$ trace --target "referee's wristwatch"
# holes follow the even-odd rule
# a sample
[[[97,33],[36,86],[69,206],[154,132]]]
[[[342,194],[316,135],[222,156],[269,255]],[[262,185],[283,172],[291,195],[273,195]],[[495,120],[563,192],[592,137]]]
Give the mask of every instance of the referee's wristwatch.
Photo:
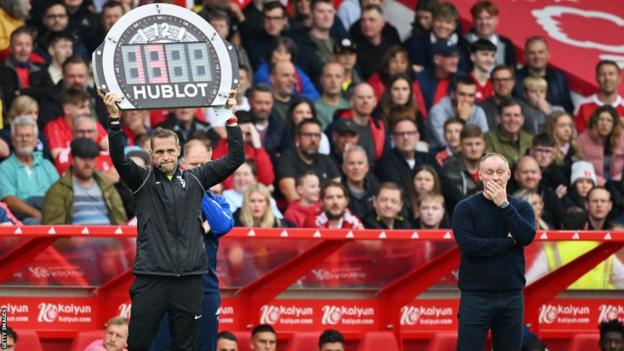
[[[508,200],[504,200],[498,207],[501,209],[503,209],[507,208],[510,204]]]

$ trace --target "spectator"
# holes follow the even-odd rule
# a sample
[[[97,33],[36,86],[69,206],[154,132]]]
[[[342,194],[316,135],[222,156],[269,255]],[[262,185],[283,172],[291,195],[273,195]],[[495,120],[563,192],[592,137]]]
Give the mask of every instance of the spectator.
[[[450,93],[452,86],[454,80],[458,74],[459,52],[458,46],[444,41],[437,41],[432,47],[433,62],[432,66],[426,67],[417,75],[417,79],[422,95],[417,101],[424,101],[423,110],[425,114],[436,104]]]
[[[392,111],[397,107],[403,107],[410,110],[410,114],[417,122],[419,133],[424,134],[424,118],[421,112],[421,106],[425,106],[423,101],[416,101],[416,99],[422,97],[418,83],[414,82],[407,74],[398,74],[389,77],[387,82],[388,88],[383,93],[379,104],[373,112],[374,117],[383,119],[386,128],[394,124],[395,115]]]
[[[18,117],[23,116],[29,116],[36,122],[38,118],[39,109],[38,104],[34,99],[27,95],[20,95],[14,99],[8,111],[6,122],[10,123]],[[11,138],[10,128],[6,128],[0,131],[0,159],[6,159],[10,153],[14,151]],[[49,151],[47,141],[43,133],[37,133],[37,142],[34,150],[42,153],[43,157],[50,160],[52,158]]]
[[[600,338],[599,342],[601,351],[621,351],[624,346],[624,324],[617,319],[613,319],[608,321],[603,321],[599,324]]]
[[[450,157],[444,166],[444,172],[448,178],[449,184],[451,184],[462,198],[474,194],[481,186],[478,174],[478,170],[479,162],[485,153],[485,141],[483,133],[478,126],[470,125],[463,128],[460,135],[460,145],[461,151]]]
[[[129,322],[126,318],[120,317],[115,317],[106,322],[106,328],[103,339],[96,340],[89,344],[83,351],[126,351],[128,335],[128,326]]]
[[[102,41],[106,35],[110,30],[115,23],[126,13],[126,10],[123,3],[113,0],[109,0],[104,3],[100,12],[102,35]]]
[[[415,70],[419,72],[426,68],[432,68],[435,64],[435,46],[442,44],[456,47],[456,51],[459,65],[462,71],[467,71],[469,64],[468,60],[470,51],[469,45],[467,41],[457,33],[457,29],[459,18],[459,13],[454,5],[450,2],[445,2],[437,5],[434,10],[431,31],[409,38],[403,43],[409,53],[411,62]]]
[[[425,164],[418,166],[414,173],[413,177],[410,181],[413,188],[413,191],[406,195],[409,200],[409,208],[414,214],[414,218],[418,219],[418,199],[423,195],[429,193],[442,194],[442,188],[438,172],[431,166]],[[413,224],[417,224],[415,220]]]
[[[331,179],[339,179],[340,175],[339,171],[329,157],[318,153],[321,137],[321,132],[320,123],[314,119],[305,119],[298,125],[295,141],[295,149],[285,152],[278,160],[277,177],[280,190],[289,203],[299,198],[295,190],[295,180],[297,176],[307,171],[313,171],[319,178],[322,184]]]
[[[254,0],[249,3],[249,6],[245,6],[242,12],[245,20],[240,23],[240,27],[241,37],[245,38],[258,32],[263,29],[263,16],[262,12],[264,3],[270,2],[268,0]],[[243,42],[243,43],[245,47],[245,42]]]
[[[563,221],[564,215],[564,209],[563,204],[560,198],[553,189],[543,185],[541,170],[537,161],[531,156],[523,156],[518,162],[517,166],[514,172],[515,185],[511,190],[527,190],[535,192],[539,194],[543,200],[544,205],[543,208],[542,218],[554,228],[559,228],[559,224]]]
[[[553,189],[561,200],[565,194],[569,176],[566,176],[564,168],[555,163],[555,154],[556,144],[554,139],[550,134],[542,133],[534,137],[532,146],[528,154],[535,158],[540,168],[542,175],[542,182],[543,186]]]
[[[250,111],[256,128],[260,135],[262,145],[268,153],[274,157],[290,148],[290,143],[287,134],[286,124],[273,112],[274,101],[270,86],[259,84],[251,88],[249,92],[249,97]]]
[[[297,45],[292,39],[285,37],[279,37],[272,41],[270,51],[266,61],[260,64],[254,75],[254,84],[264,83],[272,85],[274,93],[276,87],[273,82],[273,78],[270,76],[270,72],[274,65],[282,61],[293,63],[296,57],[300,55]],[[289,93],[292,96],[302,96],[314,100],[318,99],[319,95],[308,74],[303,71],[301,67],[295,64],[295,76],[294,85]],[[283,82],[277,82],[280,87]]]
[[[475,99],[476,102],[480,102],[494,95],[490,77],[490,73],[494,67],[496,58],[497,46],[488,39],[478,39],[471,44],[471,53],[470,58],[473,68],[468,77],[476,84],[477,88]]]
[[[398,32],[393,35],[384,35],[383,28],[387,25],[383,15],[383,10],[378,4],[370,4],[362,8],[362,13],[359,25],[356,23],[351,27],[350,34],[357,46],[358,64],[365,79],[368,79],[375,71],[378,66],[382,56],[392,46],[400,44]],[[361,31],[361,36],[355,35],[357,26]]]
[[[394,75],[401,74],[407,74],[411,71],[409,65],[409,59],[407,51],[399,45],[396,45],[389,48],[383,55],[380,60],[377,71],[368,78],[367,83],[370,84],[374,91],[376,98],[379,100],[386,89],[389,78]]]
[[[414,15],[414,20],[412,23],[412,28],[411,35],[415,37],[430,31],[432,27],[433,23],[433,15],[436,8],[439,4],[437,0],[422,0],[418,2]]]
[[[414,212],[418,214],[415,218],[414,223],[414,228],[423,229],[435,229],[448,228],[449,226],[448,220],[445,217],[445,206],[444,197],[438,193],[427,192],[418,197],[418,198]]]
[[[597,185],[597,180],[593,165],[586,161],[577,161],[572,164],[571,169],[570,187],[563,199],[564,205],[566,209],[573,207],[585,208],[588,193],[593,187]]]
[[[294,14],[289,22],[292,23],[292,27],[296,27],[298,29],[310,29],[312,25],[312,17],[311,0],[294,0],[293,3],[293,8]]]
[[[374,165],[376,160],[380,158],[383,152],[386,141],[386,131],[383,122],[373,118],[372,113],[376,106],[377,102],[372,87],[366,83],[360,83],[354,89],[350,101],[351,109],[336,112],[339,118],[353,119],[357,128],[359,136],[359,145],[363,147],[366,151],[369,162],[369,164]],[[331,124],[327,131],[329,132],[335,127]]]
[[[45,124],[44,131],[45,138],[47,139],[51,154],[53,158],[57,157],[63,149],[67,148],[72,139],[72,126],[76,117],[90,115],[89,104],[89,97],[87,93],[79,89],[71,88],[62,93],[61,101],[63,114],[50,122]],[[108,150],[108,143],[107,132],[99,122],[96,122],[98,139],[97,141],[100,148],[104,150]],[[39,125],[44,124],[39,118]]]
[[[241,40],[232,37],[239,35],[235,30],[237,25],[232,26],[232,22],[236,22],[235,15],[232,14],[229,8],[224,8],[220,6],[208,6],[204,5],[204,13],[206,13],[206,19],[222,38],[228,40],[233,46],[236,52],[239,67],[244,67],[248,70],[252,69],[250,61],[246,51],[242,45],[238,43]],[[239,95],[240,91],[236,93]]]
[[[72,141],[71,145],[72,159],[72,167],[55,183],[50,187],[43,200],[42,211],[42,224],[65,224],[118,225],[128,223],[120,196],[111,183],[109,183],[95,167],[95,161],[100,152],[96,143],[88,138],[79,138]]]
[[[621,74],[619,65],[615,62],[610,60],[601,60],[596,66],[596,80],[599,87],[599,91],[585,99],[580,104],[575,115],[576,129],[579,134],[585,130],[586,125],[589,121],[591,116],[595,109],[606,104],[611,106],[617,110],[620,116],[624,116],[624,101],[619,94],[619,87],[621,83]]]
[[[236,112],[241,111],[250,112],[250,107],[249,100],[247,96],[248,91],[251,86],[252,73],[251,68],[246,67],[239,64],[239,83],[236,89],[236,98],[237,104],[235,108]],[[227,135],[225,123],[227,122],[223,118],[219,118],[212,107],[205,108],[206,120],[212,127],[215,132],[219,135],[221,139],[225,139]]]
[[[276,333],[272,326],[265,324],[261,324],[252,329],[250,347],[251,351],[276,351],[277,342],[277,338]]]
[[[320,78],[320,82],[322,94],[314,103],[317,114],[317,118],[321,123],[322,128],[325,129],[332,121],[335,112],[340,109],[344,109],[349,107],[347,100],[342,95],[342,85],[345,79],[345,69],[338,62],[330,62],[324,65]]]
[[[547,132],[552,135],[555,141],[555,163],[563,167],[567,174],[570,174],[569,170],[573,162],[581,159],[580,150],[578,146],[574,129],[574,123],[571,116],[565,112],[555,112],[549,116],[549,122],[547,126]]]
[[[345,38],[334,44],[334,56],[333,60],[341,65],[345,69],[344,79],[342,85],[342,90],[344,94],[350,91],[351,87],[361,83],[363,79],[359,69],[360,68],[356,66],[358,61],[357,46],[352,40]]]
[[[296,191],[299,197],[299,199],[290,203],[284,214],[284,218],[288,221],[292,223],[297,227],[303,227],[307,217],[316,215],[320,210],[320,185],[318,176],[314,173],[309,171],[302,174],[295,179]]]
[[[14,151],[11,156],[0,164],[0,199],[7,204],[10,210],[25,224],[38,224],[41,219],[42,200],[51,185],[57,181],[59,177],[51,162],[43,158],[40,152],[34,152],[37,142],[38,130],[36,122],[29,116],[20,116],[11,123],[11,138]]]
[[[232,180],[233,188],[225,190],[222,195],[228,201],[231,211],[234,212],[242,206],[244,199],[244,195],[249,189],[257,184],[257,170],[255,162],[247,159],[232,175]],[[271,198],[269,204],[274,216],[279,219],[284,217],[278,208],[276,202]]]
[[[547,101],[546,95],[548,84],[544,78],[530,76],[525,78],[523,82],[524,88],[522,98],[526,104],[533,108],[537,112],[534,116],[533,121],[534,125],[532,129],[538,132],[544,131],[548,115],[555,111],[564,111],[563,107],[554,105]]]
[[[43,48],[49,56],[49,61],[47,69],[43,69],[33,73],[30,78],[31,86],[28,92],[34,96],[44,96],[46,93],[40,90],[49,89],[57,85],[63,78],[62,68],[63,64],[68,58],[72,57],[74,52],[73,45],[75,38],[71,35],[65,32],[59,32],[49,36]]]
[[[74,31],[69,28],[69,17],[66,5],[61,1],[52,1],[47,3],[43,10],[43,16],[41,22],[42,26],[40,29],[35,41],[35,52],[43,58],[46,63],[50,63],[51,55],[47,49],[50,41],[53,37],[60,34],[68,36],[72,38],[71,48],[73,53],[87,62],[91,60],[88,50],[84,42],[81,38],[83,33]]]
[[[25,26],[23,26],[16,29],[10,34],[9,55],[4,64],[16,72],[18,77],[19,85],[20,90],[25,91],[31,87],[30,79],[31,75],[44,69],[42,65],[37,63],[33,62],[32,58],[34,38],[33,29]]]
[[[345,351],[345,345],[344,336],[339,331],[332,329],[325,329],[321,334],[319,338],[319,351]]]
[[[226,331],[222,331],[217,335],[216,351],[238,351],[238,347],[237,340],[236,336],[230,332]]]
[[[463,120],[458,118],[451,118],[444,122],[444,135],[445,146],[433,151],[438,166],[443,167],[447,160],[453,155],[459,153],[461,149],[460,136],[465,124]]]
[[[507,160],[512,168],[531,146],[533,138],[533,136],[521,129],[525,121],[522,107],[518,100],[510,98],[500,104],[499,111],[499,115],[500,125],[494,130],[492,130],[485,134],[486,143],[488,152],[494,152],[503,155]]]
[[[497,33],[496,30],[499,23],[499,8],[494,2],[489,0],[477,2],[471,7],[471,13],[474,26],[470,31],[466,37],[469,42],[473,43],[480,39],[485,39],[490,41],[496,45],[495,64],[500,65],[504,64],[512,67],[516,67],[516,55],[515,48],[511,40]]]
[[[272,162],[270,156],[261,145],[260,137],[258,132],[253,125],[248,113],[237,112],[237,116],[239,116],[238,123],[243,134],[244,150],[246,160],[252,160],[256,166],[258,171],[257,180],[264,185],[272,189],[275,179],[275,175]],[[227,155],[228,149],[228,138],[221,140],[214,149],[212,155],[212,159],[217,159]],[[233,176],[230,176],[222,182],[224,189],[231,189],[233,185],[232,182]]]
[[[195,117],[198,108],[175,108],[169,113],[166,120],[156,126],[174,131],[177,135],[182,145],[192,138],[208,138],[214,144],[216,144],[220,137],[212,128],[208,123],[200,121]]]
[[[288,23],[288,15],[286,7],[278,1],[268,1],[262,5],[262,29],[247,33],[242,36],[243,44],[246,49],[254,71],[258,68],[263,58],[268,57],[271,42],[282,35],[286,28]]]
[[[413,226],[408,219],[400,215],[404,211],[401,191],[403,190],[396,183],[382,183],[379,188],[372,202],[374,211],[366,216],[363,220],[364,226],[369,229],[409,229]]]
[[[31,9],[31,0],[4,0],[0,2],[0,50],[4,50],[9,46],[11,33],[19,27],[24,25],[24,21],[28,16]]]
[[[253,184],[245,192],[242,204],[233,214],[235,226],[242,227],[269,228],[276,228],[289,226],[274,215],[270,205],[274,201],[271,196],[269,191],[263,184]]]
[[[379,188],[379,184],[374,175],[370,172],[369,166],[365,151],[361,146],[355,145],[347,145],[343,159],[342,170],[344,174],[343,183],[348,191],[349,205],[348,207],[352,214],[361,219],[365,217],[373,211],[373,199]]]
[[[383,0],[366,0],[360,1],[350,0],[346,0],[341,2],[337,12],[337,14],[343,25],[345,29],[350,29],[356,21],[361,20],[361,10],[364,6],[372,4],[382,5]]]
[[[609,228],[608,218],[613,207],[612,196],[609,190],[601,186],[595,186],[588,192],[585,205],[588,216],[588,224],[589,222],[588,230],[605,230]]]
[[[125,146],[132,146],[136,144],[136,137],[143,134],[151,134],[151,128],[147,124],[149,120],[150,114],[149,110],[126,110],[121,114],[122,122],[122,129],[125,137],[124,139],[127,145]]]
[[[588,161],[593,164],[597,177],[597,185],[603,185],[609,180],[613,180],[618,181],[622,179],[622,171],[624,167],[624,136],[621,119],[616,109],[607,104],[594,110],[590,119],[588,127],[578,138],[578,145],[583,159]]]
[[[527,189],[523,189],[515,192],[513,196],[518,199],[523,200],[529,203],[533,208],[535,214],[536,224],[536,230],[545,230],[552,229],[553,225],[545,221],[542,217],[544,207],[544,203],[539,193],[533,190]]]
[[[554,105],[562,106],[568,113],[572,113],[574,107],[572,101],[567,79],[563,72],[549,65],[550,55],[548,44],[545,38],[540,36],[535,36],[526,39],[524,49],[526,66],[519,70],[516,75],[519,83],[515,88],[515,97],[521,96],[524,89],[523,84],[525,78],[529,76],[545,78],[548,84],[547,100]]]
[[[334,146],[332,149],[330,156],[337,168],[342,171],[343,157],[346,149],[349,144],[358,145],[359,139],[358,129],[353,120],[347,119],[339,119],[334,125],[332,133],[332,139]]]
[[[19,350],[15,348],[16,343],[18,340],[18,336],[16,332],[10,327],[6,327],[6,330],[3,330],[3,335],[6,335],[6,340],[3,340],[3,343],[6,343],[6,348],[4,348],[8,351],[17,351]],[[3,9],[1,8],[0,8],[1,11]]]
[[[392,138],[393,148],[385,151],[383,156],[376,165],[376,175],[380,182],[393,182],[397,184],[406,185],[403,201],[408,204],[408,194],[414,193],[413,176],[419,166],[424,164],[432,166],[436,164],[435,159],[430,154],[418,151],[416,151],[416,145],[419,139],[419,135],[415,121],[408,118],[397,120],[392,129]]]
[[[490,79],[492,83],[493,95],[478,104],[483,108],[487,118],[489,129],[495,129],[498,125],[498,115],[500,106],[503,102],[512,97],[512,93],[516,82],[515,73],[514,69],[512,67],[503,65],[497,65],[492,71],[490,75]],[[533,133],[530,112],[532,112],[525,103],[520,100],[520,104],[523,106],[523,110],[529,114],[525,119],[524,129],[530,133]]]
[[[40,127],[44,126],[50,121],[64,114],[63,97],[65,92],[71,88],[81,90],[87,94],[89,113],[84,113],[97,116],[100,123],[106,123],[108,118],[108,114],[105,107],[102,102],[98,97],[94,87],[89,86],[89,81],[91,76],[88,64],[81,58],[74,56],[69,58],[64,62],[62,67],[63,79],[54,86],[46,87],[44,95],[34,96],[38,101],[40,105],[40,117],[38,122]],[[101,135],[106,135],[106,131],[103,129]]]
[[[478,125],[485,133],[489,129],[484,111],[479,106],[475,105],[476,90],[477,90],[476,84],[468,78],[460,77],[456,81],[449,97],[444,97],[431,109],[426,122],[428,127],[428,142],[434,147],[445,147],[444,134],[444,122],[454,117],[458,117],[467,124],[473,124]]]
[[[329,181],[322,186],[321,193],[321,208],[322,210],[320,214],[308,217],[306,221],[306,227],[319,228],[354,229],[364,229],[363,225],[357,217],[351,213],[348,207],[349,199],[347,189],[341,183],[334,181]]]
[[[286,122],[290,140],[294,142],[295,136],[295,132],[299,124],[305,119],[312,118],[316,120],[317,112],[313,103],[309,99],[301,98],[292,102],[288,110]],[[322,133],[319,148],[319,153],[321,154],[328,155],[331,151],[329,139],[325,133]]]

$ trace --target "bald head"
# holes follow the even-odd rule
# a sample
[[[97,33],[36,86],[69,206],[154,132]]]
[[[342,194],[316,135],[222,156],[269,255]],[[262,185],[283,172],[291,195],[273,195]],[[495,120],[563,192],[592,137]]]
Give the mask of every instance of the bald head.
[[[288,99],[292,93],[296,82],[296,72],[294,64],[289,61],[279,61],[272,64],[270,76],[269,78],[273,88],[273,92],[275,96],[281,99]]]
[[[372,112],[375,107],[377,103],[373,88],[367,83],[360,83],[355,87],[350,101],[351,107],[354,113],[355,117],[364,118],[368,118]]]
[[[343,80],[344,82],[345,72],[344,67],[338,63],[334,62],[328,62],[323,68],[320,80],[321,85],[323,90],[323,94],[331,96],[335,96],[341,93]]]
[[[537,190],[542,177],[541,171],[539,165],[537,161],[534,157],[530,156],[523,156],[519,161],[517,167],[515,171],[514,176],[518,184],[521,189]]]

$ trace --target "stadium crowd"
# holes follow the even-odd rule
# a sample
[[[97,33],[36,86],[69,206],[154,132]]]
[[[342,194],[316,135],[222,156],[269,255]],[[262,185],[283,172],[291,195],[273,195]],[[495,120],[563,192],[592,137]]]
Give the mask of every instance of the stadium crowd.
[[[506,18],[492,1],[477,1],[471,8],[473,28],[460,28],[458,11],[451,2],[419,0],[409,37],[402,41],[396,28],[385,19],[381,0],[342,1],[336,9],[332,0],[295,0],[290,11],[279,1],[255,0],[243,9],[228,0],[206,0],[194,9],[237,48],[240,67],[237,115],[244,132],[246,162],[227,181],[212,190],[226,198],[235,214],[236,225],[260,227],[383,228],[393,229],[449,227],[452,209],[459,200],[480,190],[477,161],[489,150],[505,155],[514,169],[509,192],[530,202],[536,211],[538,228],[563,228],[570,213],[585,218],[566,229],[605,229],[621,225],[624,163],[623,101],[618,92],[622,74],[614,61],[599,61],[595,67],[598,91],[574,107],[565,73],[551,66],[548,40],[538,36],[525,39],[523,67],[518,65],[514,44],[496,31],[498,22]],[[0,203],[3,224],[123,224],[135,217],[132,193],[120,180],[108,154],[107,113],[95,90],[90,71],[90,56],[119,17],[141,3],[124,0],[1,0],[0,5],[0,90],[4,127],[0,132]],[[224,123],[211,108],[182,108],[173,110],[125,111],[122,116],[128,155],[141,165],[150,166],[149,132],[157,126],[174,130],[196,164],[226,155],[228,146]]]

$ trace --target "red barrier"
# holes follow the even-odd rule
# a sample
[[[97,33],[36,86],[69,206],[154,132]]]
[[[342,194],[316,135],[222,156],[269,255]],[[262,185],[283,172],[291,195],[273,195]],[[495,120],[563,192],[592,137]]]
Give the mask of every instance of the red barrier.
[[[424,231],[416,230],[390,231],[366,230],[267,229],[237,228],[221,240],[218,273],[222,282],[223,300],[220,317],[222,329],[243,331],[258,323],[272,324],[282,334],[317,331],[332,327],[343,331],[352,339],[369,332],[392,332],[404,350],[409,340],[427,343],[436,333],[453,333],[457,326],[458,291],[455,287],[459,253],[449,230]],[[134,278],[131,271],[136,231],[134,227],[31,226],[33,227],[0,227],[0,250],[2,307],[6,309],[9,323],[20,329],[35,329],[41,337],[68,338],[83,330],[100,329],[105,321],[115,315],[130,315],[128,290]],[[526,248],[528,268],[545,241],[572,241],[590,240],[603,243],[573,261],[542,277],[526,288],[526,318],[533,330],[545,337],[570,337],[578,332],[593,333],[600,319],[624,318],[624,305],[620,291],[601,293],[604,298],[592,299],[580,292],[568,292],[565,299],[556,297],[570,284],[624,246],[624,232],[608,232],[538,231],[534,244]]]

